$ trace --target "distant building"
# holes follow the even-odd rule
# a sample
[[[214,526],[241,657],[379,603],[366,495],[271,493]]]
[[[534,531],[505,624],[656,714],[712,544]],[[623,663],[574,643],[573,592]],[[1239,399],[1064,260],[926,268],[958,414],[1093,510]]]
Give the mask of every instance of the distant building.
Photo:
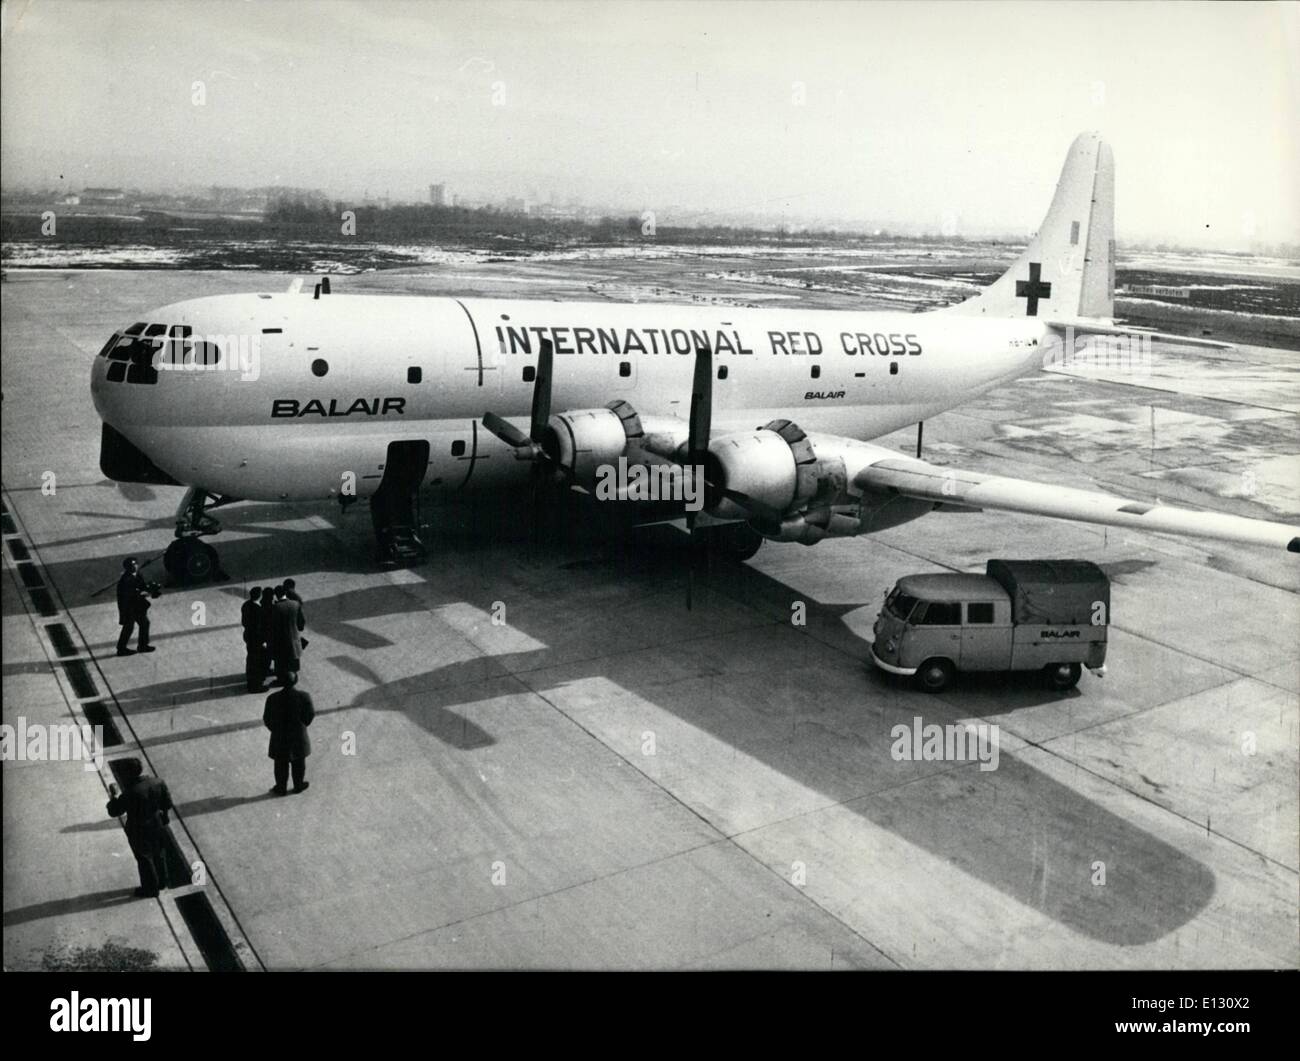
[[[118,188],[86,187],[81,194],[81,200],[85,203],[119,203],[124,201],[126,197],[125,191]]]
[[[446,205],[446,189],[445,184],[429,184],[429,200],[430,204],[441,207]]]

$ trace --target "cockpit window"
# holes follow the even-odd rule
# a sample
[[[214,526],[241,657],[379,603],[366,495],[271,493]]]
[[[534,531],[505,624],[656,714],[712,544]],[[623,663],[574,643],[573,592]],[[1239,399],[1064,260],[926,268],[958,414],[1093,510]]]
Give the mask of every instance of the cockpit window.
[[[221,364],[222,348],[215,343],[192,338],[192,326],[137,322],[111,338],[98,355],[111,361],[107,374],[107,381],[152,384],[158,381],[158,365],[166,368],[179,367],[210,368]]]

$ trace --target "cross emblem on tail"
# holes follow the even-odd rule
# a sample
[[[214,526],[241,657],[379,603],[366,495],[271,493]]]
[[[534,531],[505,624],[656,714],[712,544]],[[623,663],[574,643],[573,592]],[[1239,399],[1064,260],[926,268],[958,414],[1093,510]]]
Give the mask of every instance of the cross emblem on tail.
[[[1041,282],[1041,263],[1031,262],[1029,266],[1029,281],[1016,281],[1015,294],[1018,298],[1027,298],[1027,316],[1037,316],[1039,298],[1046,299],[1051,297],[1052,286],[1050,282]]]

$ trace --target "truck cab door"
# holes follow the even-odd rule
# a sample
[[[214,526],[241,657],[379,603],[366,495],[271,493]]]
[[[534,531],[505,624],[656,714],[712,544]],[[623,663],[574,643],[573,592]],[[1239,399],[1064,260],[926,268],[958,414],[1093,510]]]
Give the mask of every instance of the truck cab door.
[[[923,601],[913,612],[909,620],[910,626],[905,644],[910,666],[920,666],[926,659],[937,658],[946,659],[956,667],[961,667],[961,605],[953,602]]]
[[[1001,671],[1011,669],[1012,632],[1008,602],[965,602],[963,606],[961,637],[961,669],[967,671]]]

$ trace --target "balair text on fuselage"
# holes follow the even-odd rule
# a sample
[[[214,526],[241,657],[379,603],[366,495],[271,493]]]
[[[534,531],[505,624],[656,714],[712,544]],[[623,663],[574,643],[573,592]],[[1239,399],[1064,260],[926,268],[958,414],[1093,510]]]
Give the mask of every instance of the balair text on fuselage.
[[[276,418],[289,418],[313,416],[328,417],[345,417],[353,415],[376,416],[391,415],[404,415],[406,399],[399,397],[376,397],[372,398],[341,399],[333,398],[328,400],[312,399],[302,402],[297,399],[284,398],[272,400],[271,417]]]

